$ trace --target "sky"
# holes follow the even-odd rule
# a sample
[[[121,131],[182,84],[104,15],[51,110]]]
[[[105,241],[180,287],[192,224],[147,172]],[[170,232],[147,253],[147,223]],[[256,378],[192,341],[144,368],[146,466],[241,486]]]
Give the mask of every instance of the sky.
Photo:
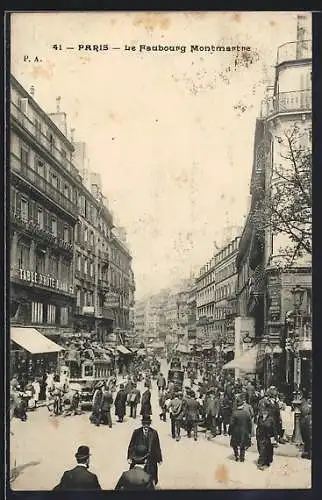
[[[13,14],[11,24],[11,72],[28,91],[34,85],[36,102],[48,113],[56,111],[56,97],[61,96],[60,109],[67,113],[69,129],[73,128],[75,141],[86,141],[91,170],[101,173],[103,189],[118,224],[126,228],[133,261],[137,299],[160,290],[195,272],[210,259],[214,252],[214,241],[220,246],[228,234],[226,226],[243,226],[249,203],[249,186],[252,163],[255,122],[267,85],[273,77],[277,46],[296,39],[296,13],[288,12],[170,12],[121,12],[31,12]],[[222,52],[190,51],[191,45],[238,45],[252,48],[247,54],[239,52],[235,65],[236,52]],[[140,46],[186,46],[186,52],[140,51]],[[108,45],[109,49],[100,51],[78,50],[78,45]],[[135,51],[125,49],[125,45],[137,47]]]

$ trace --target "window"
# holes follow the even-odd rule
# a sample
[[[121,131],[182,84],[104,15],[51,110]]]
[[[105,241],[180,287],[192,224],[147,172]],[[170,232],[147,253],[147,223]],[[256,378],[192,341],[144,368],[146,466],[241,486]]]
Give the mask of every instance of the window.
[[[28,98],[19,98],[19,107],[24,114],[27,115],[28,111]]]
[[[79,307],[81,306],[81,291],[82,290],[78,289],[76,291],[76,306]]]
[[[21,147],[20,153],[21,163],[24,165],[28,165],[29,163],[29,150],[25,147]]]
[[[90,237],[90,242],[91,246],[94,246],[94,234],[95,233],[91,232]]]
[[[68,307],[61,307],[60,313],[61,312],[60,320],[60,324],[64,326],[67,326],[68,324]]]
[[[41,123],[36,117],[35,120],[35,135],[37,139],[40,139],[41,135]]]
[[[58,179],[57,175],[53,174],[51,176],[51,183],[57,190],[58,188]]]
[[[43,210],[39,208],[37,210],[37,223],[40,229],[44,229],[44,217]]]
[[[36,272],[39,273],[45,273],[45,254],[42,252],[37,252],[36,255]]]
[[[88,272],[88,261],[85,257],[84,262],[84,273],[87,274]]]
[[[70,197],[70,189],[68,185],[66,183],[64,186],[64,196],[69,199]]]
[[[58,276],[58,258],[55,256],[51,256],[49,263],[49,273],[53,275],[54,276]]]
[[[21,201],[21,216],[22,220],[27,221],[28,219],[28,204],[27,200],[26,200],[22,198]]]
[[[43,178],[45,178],[45,165],[43,161],[39,160],[37,160],[36,165],[38,175],[39,175]]]
[[[84,242],[87,242],[88,240],[88,229],[86,226],[84,229]]]
[[[38,302],[32,302],[32,323],[36,323],[40,324],[43,323],[43,304]]]
[[[79,254],[77,257],[77,271],[81,271],[81,257]]]
[[[70,242],[69,233],[69,229],[66,225],[64,228],[64,233],[63,237],[64,241],[68,243]]]
[[[94,265],[92,261],[90,263],[90,276],[93,277],[94,275]]]
[[[19,269],[24,269],[29,267],[30,249],[28,246],[21,243],[19,243],[17,247],[17,251],[18,263]]]
[[[52,217],[51,222],[51,231],[54,236],[57,237],[57,219],[54,217]]]
[[[62,149],[61,151],[62,161],[63,165],[65,165],[67,161],[67,154],[66,150]]]
[[[49,143],[50,151],[53,153],[55,146],[55,141],[52,133],[49,132],[48,139],[49,137]]]
[[[56,306],[54,305],[49,304],[47,308],[47,323],[50,324],[55,324],[56,320]]]

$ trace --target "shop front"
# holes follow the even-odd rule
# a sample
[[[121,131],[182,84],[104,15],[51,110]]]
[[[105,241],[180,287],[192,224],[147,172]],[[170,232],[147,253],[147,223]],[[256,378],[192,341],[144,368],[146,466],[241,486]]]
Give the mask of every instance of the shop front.
[[[64,348],[47,338],[34,328],[26,327],[11,327],[10,331],[11,349],[11,356],[10,377],[16,376],[19,381],[23,386],[35,377],[41,378],[47,373],[51,373],[56,372],[59,368],[60,353],[64,350]]]

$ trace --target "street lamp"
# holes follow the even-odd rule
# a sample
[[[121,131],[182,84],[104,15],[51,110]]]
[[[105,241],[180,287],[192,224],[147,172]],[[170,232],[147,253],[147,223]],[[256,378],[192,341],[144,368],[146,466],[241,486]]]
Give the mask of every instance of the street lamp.
[[[294,398],[292,402],[294,410],[294,426],[292,440],[296,445],[301,445],[303,441],[302,440],[300,425],[301,403],[302,403],[300,391],[301,373],[301,361],[299,345],[302,327],[302,314],[300,309],[302,304],[304,295],[306,290],[298,284],[291,292],[293,297],[294,309],[294,337],[290,343],[290,339],[288,339],[288,350],[291,350],[294,354]]]

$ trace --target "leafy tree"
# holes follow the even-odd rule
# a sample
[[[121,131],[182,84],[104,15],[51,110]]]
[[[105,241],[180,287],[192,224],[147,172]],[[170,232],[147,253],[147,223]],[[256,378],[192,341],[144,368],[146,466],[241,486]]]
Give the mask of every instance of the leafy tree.
[[[278,250],[280,256],[283,260],[284,265],[290,266],[299,258],[312,254],[312,153],[310,140],[307,134],[300,131],[298,126],[294,125],[292,129],[283,131],[283,137],[278,137],[277,141],[280,147],[280,163],[274,163],[270,187],[266,186],[263,196],[259,200],[253,212],[253,222],[258,230],[262,231],[269,227],[274,235],[285,235],[289,243]]]

